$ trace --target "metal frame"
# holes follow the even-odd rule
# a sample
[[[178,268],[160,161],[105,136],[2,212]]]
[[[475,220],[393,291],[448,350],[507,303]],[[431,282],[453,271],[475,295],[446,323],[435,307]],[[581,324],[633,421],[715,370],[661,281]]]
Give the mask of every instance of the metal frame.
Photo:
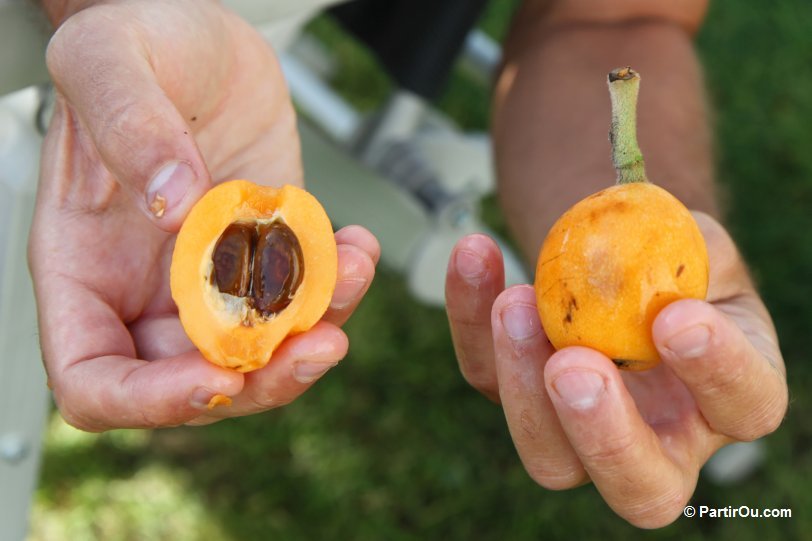
[[[41,440],[49,403],[44,371],[40,359],[35,306],[32,287],[26,263],[28,230],[33,212],[41,137],[35,127],[36,110],[39,104],[39,95],[36,88],[30,88],[0,99],[0,540],[24,539],[31,497],[36,485],[40,456]]]

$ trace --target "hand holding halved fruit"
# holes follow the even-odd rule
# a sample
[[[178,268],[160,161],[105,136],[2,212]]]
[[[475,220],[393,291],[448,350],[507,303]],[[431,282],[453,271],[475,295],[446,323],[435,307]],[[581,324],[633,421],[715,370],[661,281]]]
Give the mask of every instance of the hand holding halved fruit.
[[[30,264],[37,298],[42,354],[59,411],[70,424],[89,431],[211,422],[220,418],[249,414],[292,402],[347,353],[348,339],[340,328],[361,299],[373,278],[379,247],[373,235],[357,225],[320,234],[319,243],[332,245],[332,278],[316,280],[320,294],[295,295],[287,309],[294,311],[293,332],[314,325],[277,345],[266,367],[245,374],[208,362],[186,335],[170,291],[170,264],[179,227],[194,204],[222,179],[245,178],[279,187],[284,183],[303,186],[296,118],[278,62],[265,40],[247,23],[218,2],[137,0],[125,2],[88,1],[62,24],[49,43],[48,64],[57,94],[55,111],[43,147],[36,209],[29,242]],[[258,313],[245,321],[256,323],[281,308],[272,284],[266,283],[250,294]],[[280,233],[271,216],[241,232],[254,238],[261,254],[290,253],[267,248]],[[312,288],[308,276],[319,273],[312,265],[297,288]],[[323,303],[316,308],[299,306],[306,297]],[[308,259],[307,239],[299,236],[304,261]],[[201,330],[222,337],[215,323]],[[326,309],[323,317],[303,317]],[[217,252],[229,252],[225,241]]]
[[[171,288],[183,329],[203,356],[213,365],[244,373],[245,386],[233,399],[221,393],[213,395],[208,404],[211,414],[197,418],[192,424],[206,423],[218,418],[252,413],[291,402],[346,354],[348,340],[338,327],[346,321],[370,285],[379,255],[377,240],[366,230],[354,225],[333,233],[331,223],[318,201],[305,190],[291,185],[275,188],[238,180],[224,183],[210,190],[193,208],[177,238],[171,268]]]
[[[502,406],[514,444],[528,474],[542,487],[558,490],[576,487],[591,481],[609,506],[632,524],[647,528],[664,526],[680,516],[694,490],[701,467],[716,450],[730,442],[751,440],[774,431],[782,420],[787,406],[787,386],[784,365],[772,322],[751,281],[733,241],[718,222],[704,213],[689,213],[660,189],[643,184],[608,188],[604,194],[579,203],[552,231],[545,249],[556,248],[549,258],[542,249],[541,272],[555,271],[556,277],[539,289],[527,285],[504,288],[503,261],[497,245],[482,234],[461,239],[452,254],[447,277],[447,308],[457,357],[463,375],[475,388]],[[641,361],[653,366],[645,371],[618,370],[616,360]],[[643,167],[635,152],[615,162],[632,164],[632,176]],[[653,232],[644,221],[646,207],[655,211]],[[583,273],[576,277],[553,263],[571,257],[565,268]],[[554,301],[544,308],[545,296],[555,291]],[[591,340],[574,346],[569,338]],[[625,214],[636,215],[636,221],[626,222]],[[627,268],[625,258],[633,259],[635,265]],[[703,278],[709,268],[706,294]]]

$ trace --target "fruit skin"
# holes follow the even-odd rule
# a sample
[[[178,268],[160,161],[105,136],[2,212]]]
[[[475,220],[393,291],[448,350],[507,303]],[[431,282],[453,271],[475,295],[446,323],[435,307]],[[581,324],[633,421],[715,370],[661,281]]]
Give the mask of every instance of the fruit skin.
[[[551,229],[542,247],[537,264],[535,286],[538,308],[543,328],[554,347],[585,346],[599,351],[611,358],[622,368],[639,371],[655,366],[660,359],[651,337],[652,324],[660,310],[670,303],[683,298],[704,299],[707,293],[709,265],[705,242],[695,221],[684,205],[664,189],[646,181],[612,186],[582,200],[561,216]]]
[[[288,185],[278,189],[257,185],[245,180],[233,180],[214,187],[195,205],[184,222],[176,240],[170,271],[170,287],[184,330],[206,359],[215,364],[242,372],[256,370],[266,365],[277,346],[288,336],[306,331],[319,321],[328,308],[335,287],[337,274],[337,250],[330,220],[317,200],[305,190]],[[222,232],[232,223],[239,220],[267,219],[279,217],[293,230],[301,245],[304,262],[304,276],[290,305],[267,321],[255,321],[252,326],[245,326],[233,304],[212,283],[212,252]]]

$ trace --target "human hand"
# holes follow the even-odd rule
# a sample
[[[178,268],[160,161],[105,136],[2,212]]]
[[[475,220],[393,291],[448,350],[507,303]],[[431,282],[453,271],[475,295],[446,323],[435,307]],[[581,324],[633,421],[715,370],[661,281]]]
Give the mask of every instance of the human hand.
[[[286,340],[265,368],[245,375],[208,364],[184,334],[169,289],[169,267],[177,229],[193,204],[214,183],[232,178],[303,184],[294,114],[280,70],[270,49],[250,26],[212,1],[184,0],[169,3],[155,0],[100,2],[71,16],[58,30],[48,48],[48,63],[57,91],[56,109],[43,146],[40,184],[29,248],[29,259],[36,292],[43,357],[58,407],[69,423],[86,430],[208,423],[220,418],[253,413],[291,402],[347,353],[347,338],[340,329],[369,286],[380,249],[374,236],[358,226],[336,232],[339,260],[336,292],[326,316],[312,330]],[[209,401],[217,394],[233,397],[233,405],[209,410]]]
[[[477,234],[461,240],[451,255],[446,285],[447,310],[460,369],[469,383],[502,406],[517,450],[528,474],[540,485],[555,490],[575,487],[591,480],[613,511],[638,527],[661,527],[677,519],[694,491],[700,468],[716,450],[733,441],[750,441],[774,431],[784,418],[788,397],[785,369],[772,320],[755,290],[733,242],[721,225],[705,214],[694,213],[707,242],[710,264],[709,301],[683,300],[668,305],[656,318],[651,332],[663,360],[656,368],[643,372],[619,372],[611,360],[595,350],[573,346],[556,352],[546,338],[537,315],[535,294],[531,286],[517,286],[504,290],[504,272],[498,247],[488,238]]]

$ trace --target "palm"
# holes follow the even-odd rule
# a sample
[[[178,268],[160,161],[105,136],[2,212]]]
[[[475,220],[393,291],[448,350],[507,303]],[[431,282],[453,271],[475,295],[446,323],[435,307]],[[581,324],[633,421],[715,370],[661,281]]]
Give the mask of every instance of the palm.
[[[662,362],[654,369],[644,372],[623,372],[623,380],[642,417],[659,436],[662,444],[673,454],[689,451],[689,447],[678,449],[679,445],[690,441],[717,440],[710,443],[718,445],[729,438],[713,430],[703,415],[692,393],[681,379]],[[741,267],[736,250],[719,224],[698,212],[695,216],[699,222],[706,240],[710,261],[711,276],[709,282],[708,301],[733,321],[742,330],[749,341],[768,357],[777,349],[769,317],[760,301],[741,274]]]
[[[168,269],[175,237],[156,228],[133,203],[133,195],[121,188],[103,164],[82,123],[78,122],[70,106],[60,101],[50,132],[55,132],[56,146],[46,145],[45,162],[64,154],[72,157],[42,180],[66,190],[68,196],[59,201],[53,188],[42,191],[37,232],[38,241],[34,253],[47,254],[49,261],[58,262],[60,279],[69,282],[62,287],[67,290],[77,283],[88,288],[132,329],[136,350],[128,346],[129,336],[119,331],[117,350],[129,356],[139,354],[148,358],[178,353],[187,343],[177,323],[176,310],[169,294]],[[177,35],[151,34],[152,28],[141,28],[150,47],[147,52],[157,80],[188,123],[214,182],[240,177],[263,181],[300,183],[299,153],[292,111],[283,80],[270,48],[242,20],[228,15],[210,28],[219,30],[202,40],[209,45],[200,49],[200,38],[184,43]],[[210,3],[197,3],[190,7],[200,13],[187,13],[176,22],[181,28],[186,16],[212,16]],[[174,24],[164,6],[157,6],[167,24]]]
[[[131,205],[130,196],[115,185],[109,175],[104,176],[111,197],[101,205],[89,208],[71,204],[54,212],[48,212],[43,226],[54,233],[40,236],[41,243],[37,248],[48,254],[48,261],[59,262],[59,268],[50,268],[59,275],[53,277],[53,283],[61,283],[65,295],[77,288],[89,289],[99,302],[106,304],[125,325],[139,325],[144,319],[176,313],[168,288],[168,273],[174,237],[157,229],[145,216]],[[126,334],[117,333],[117,350],[122,354],[135,357],[137,353],[147,353],[138,342],[134,340],[135,349],[130,346],[131,340]],[[169,337],[149,336],[145,343],[159,346]]]
[[[653,369],[645,372],[623,372],[623,381],[632,396],[641,415],[660,437],[666,448],[676,442],[684,442],[686,437],[699,436],[704,439],[711,438],[726,442],[730,439],[713,430],[703,415],[693,395],[683,381],[678,378],[669,367],[662,363]],[[763,308],[758,299],[750,295],[735,296],[724,300],[720,293],[731,293],[722,291],[726,285],[717,280],[711,282],[710,301],[741,328],[751,343],[757,344],[761,341],[769,340],[769,323],[761,312]],[[763,347],[764,355],[778,346],[774,343]],[[717,256],[717,261],[720,265],[725,263]],[[674,435],[682,436],[674,441]],[[669,450],[678,452],[677,448]]]

